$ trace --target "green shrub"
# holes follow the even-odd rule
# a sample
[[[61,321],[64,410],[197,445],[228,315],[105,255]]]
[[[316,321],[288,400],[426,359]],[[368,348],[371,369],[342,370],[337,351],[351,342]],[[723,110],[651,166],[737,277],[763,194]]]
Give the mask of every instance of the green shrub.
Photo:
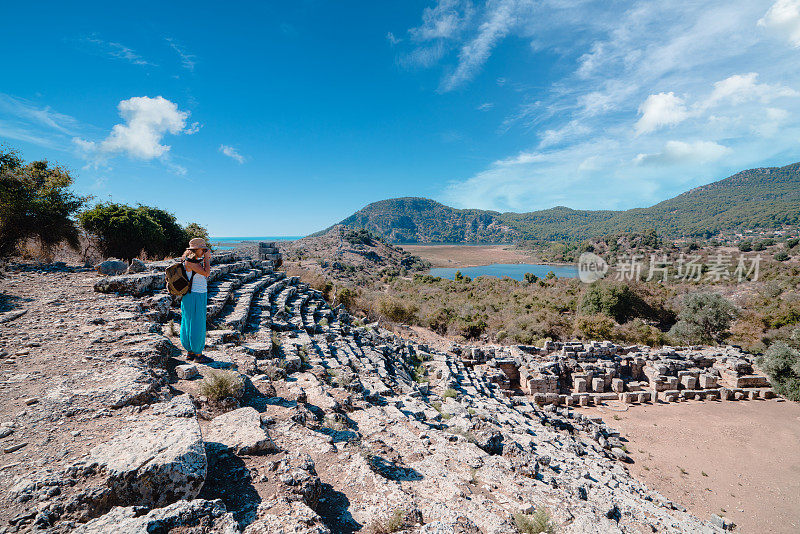
[[[604,315],[592,315],[588,316],[581,316],[576,319],[576,334],[583,339],[590,340],[604,340],[611,339],[616,323],[610,318]]]
[[[791,347],[784,342],[780,341],[771,345],[764,354],[757,359],[757,363],[761,370],[767,374],[777,392],[793,401],[800,401],[800,351]]]
[[[175,216],[167,211],[155,207],[139,205],[136,209],[155,221],[161,229],[164,237],[162,241],[155,243],[149,244],[145,248],[149,255],[161,257],[174,256],[180,255],[186,248],[188,244],[188,239],[186,231],[178,224]]]
[[[100,248],[106,256],[112,256],[127,260],[137,257],[144,251],[150,255],[155,255],[165,248],[166,239],[164,231],[155,219],[150,216],[147,211],[122,204],[108,202],[100,204],[79,214],[79,220],[84,229],[98,237]]]
[[[241,376],[235,371],[223,371],[215,372],[211,371],[205,376],[200,383],[199,388],[200,394],[205,396],[211,400],[220,400],[228,397],[241,398],[243,394],[244,386],[244,382]]]
[[[781,261],[781,262],[789,260],[790,258],[789,254],[785,251],[779,251],[772,257],[777,261]]]
[[[210,243],[211,243],[209,234],[206,228],[197,223],[189,223],[184,230],[185,234],[185,238],[187,241],[193,238],[202,238],[210,248]]]
[[[604,314],[622,323],[635,316],[636,309],[640,307],[641,300],[627,284],[611,284],[596,282],[589,286],[583,295],[580,305],[580,310],[583,314],[590,315]]]
[[[368,530],[369,534],[390,534],[404,529],[405,525],[405,518],[406,512],[401,509],[397,509],[387,518],[383,520],[376,520],[370,525]]]
[[[351,310],[355,303],[357,295],[355,291],[349,288],[345,287],[338,290],[335,297],[335,303],[338,304],[344,305],[346,309]]]
[[[455,389],[451,388],[447,388],[443,393],[443,398],[453,398],[457,397],[457,392]]]
[[[751,241],[747,240],[744,240],[739,243],[738,247],[741,252],[749,252],[753,250],[753,246]]]
[[[696,293],[687,295],[684,299],[683,306],[678,315],[678,321],[670,330],[669,335],[682,343],[695,344],[712,344],[721,342],[726,336],[731,323],[738,315],[738,311],[732,303],[717,293]]]
[[[543,508],[538,508],[534,514],[528,515],[520,513],[514,514],[514,523],[519,532],[525,534],[541,534],[539,533],[555,534],[557,529],[551,518],[550,512]]]
[[[412,304],[407,305],[407,306],[398,300],[390,298],[384,298],[379,301],[378,305],[378,309],[381,314],[388,319],[395,322],[412,324],[416,322],[416,314],[418,311],[418,307]]]
[[[74,195],[69,189],[73,179],[69,172],[59,166],[52,166],[46,161],[38,161],[25,164],[14,151],[0,151],[0,258],[17,252],[20,245],[29,238],[36,238],[47,255],[55,245],[65,242],[75,249],[79,246],[78,231],[72,217],[84,205],[88,198]]]

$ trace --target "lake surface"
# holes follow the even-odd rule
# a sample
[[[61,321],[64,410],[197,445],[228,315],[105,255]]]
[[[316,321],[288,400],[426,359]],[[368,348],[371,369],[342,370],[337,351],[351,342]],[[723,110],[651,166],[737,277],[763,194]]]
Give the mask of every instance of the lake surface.
[[[461,271],[462,275],[474,278],[481,276],[492,276],[500,278],[505,276],[516,280],[523,281],[525,273],[531,273],[543,279],[551,270],[556,276],[562,278],[574,278],[578,277],[578,271],[577,266],[569,265],[516,264],[494,264],[484,266],[455,268],[432,268],[429,272],[430,275],[449,279],[453,280],[457,271]]]

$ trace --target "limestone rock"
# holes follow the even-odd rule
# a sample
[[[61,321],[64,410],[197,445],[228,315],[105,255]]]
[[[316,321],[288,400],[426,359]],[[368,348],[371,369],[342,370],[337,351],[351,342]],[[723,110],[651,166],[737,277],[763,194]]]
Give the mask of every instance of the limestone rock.
[[[165,533],[190,531],[194,534],[239,534],[238,526],[231,513],[227,513],[222,500],[198,500],[188,501],[182,500],[165,507],[156,509],[141,516],[141,508],[136,506],[126,507],[115,507],[108,513],[76,528],[75,534],[106,534],[110,532],[117,534]]]
[[[128,267],[127,263],[113,258],[108,259],[93,266],[99,274],[106,276],[113,275],[119,275],[123,274],[127,271]]]
[[[258,508],[256,520],[245,528],[244,534],[331,534],[330,530],[322,521],[321,517],[303,502],[293,501],[288,503],[272,500],[261,504]]]
[[[233,450],[237,454],[251,454],[277,450],[266,431],[261,426],[260,414],[251,407],[244,407],[226,413],[214,418],[206,429],[205,440],[210,452],[221,448]]]
[[[196,366],[191,364],[185,364],[176,366],[176,375],[181,379],[190,379],[198,375],[198,371]]]
[[[131,262],[127,270],[127,274],[132,274],[144,272],[148,270],[147,265],[141,260],[135,257]]]
[[[106,485],[112,492],[107,502],[112,505],[143,505],[161,507],[181,499],[191,499],[197,496],[205,480],[207,469],[207,461],[199,425],[194,418],[151,415],[133,423],[117,432],[111,439],[91,450],[90,458],[106,476]]]
[[[97,281],[94,285],[95,291],[103,293],[118,293],[136,296],[140,296],[152,290],[165,287],[165,274],[162,272],[149,272],[116,276],[108,276]]]

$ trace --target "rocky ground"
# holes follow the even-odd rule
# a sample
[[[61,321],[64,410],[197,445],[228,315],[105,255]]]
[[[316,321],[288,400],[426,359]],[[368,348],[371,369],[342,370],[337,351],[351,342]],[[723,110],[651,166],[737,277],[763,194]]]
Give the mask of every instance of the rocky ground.
[[[149,264],[142,273],[100,278],[94,271],[62,265],[10,265],[0,282],[4,308],[0,317],[0,437],[0,533],[39,531],[99,533],[157,532],[296,533],[356,532],[515,533],[513,514],[547,509],[561,532],[717,532],[721,527],[691,516],[679,505],[646,487],[629,474],[626,456],[611,452],[620,434],[597,418],[563,406],[536,407],[528,396],[508,396],[451,352],[404,339],[374,325],[356,327],[344,309],[331,309],[319,293],[262,261],[220,254],[209,278],[209,365],[186,363],[175,334],[179,311],[163,289],[163,264]],[[213,400],[204,384],[226,375],[231,395]]]

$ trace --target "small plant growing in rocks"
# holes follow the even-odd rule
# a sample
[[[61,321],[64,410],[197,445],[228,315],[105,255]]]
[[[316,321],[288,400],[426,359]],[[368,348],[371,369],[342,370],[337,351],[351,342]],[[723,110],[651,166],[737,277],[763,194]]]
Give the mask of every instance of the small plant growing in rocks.
[[[538,534],[542,533],[551,534],[556,534],[557,531],[556,526],[552,521],[550,513],[544,508],[538,508],[533,515],[529,515],[521,513],[514,514],[514,522],[517,529],[520,533],[527,534]]]
[[[443,394],[443,398],[455,398],[457,397],[457,393],[455,389],[451,388],[447,388],[444,392]]]
[[[397,508],[388,518],[381,520],[377,520],[370,525],[369,530],[369,534],[390,534],[402,530],[405,525],[404,517],[405,515],[405,511]]]
[[[241,376],[234,371],[222,371],[220,372],[211,372],[201,380],[199,388],[201,395],[208,397],[211,400],[218,401],[228,397],[237,398],[241,398],[244,387],[244,382]]]

